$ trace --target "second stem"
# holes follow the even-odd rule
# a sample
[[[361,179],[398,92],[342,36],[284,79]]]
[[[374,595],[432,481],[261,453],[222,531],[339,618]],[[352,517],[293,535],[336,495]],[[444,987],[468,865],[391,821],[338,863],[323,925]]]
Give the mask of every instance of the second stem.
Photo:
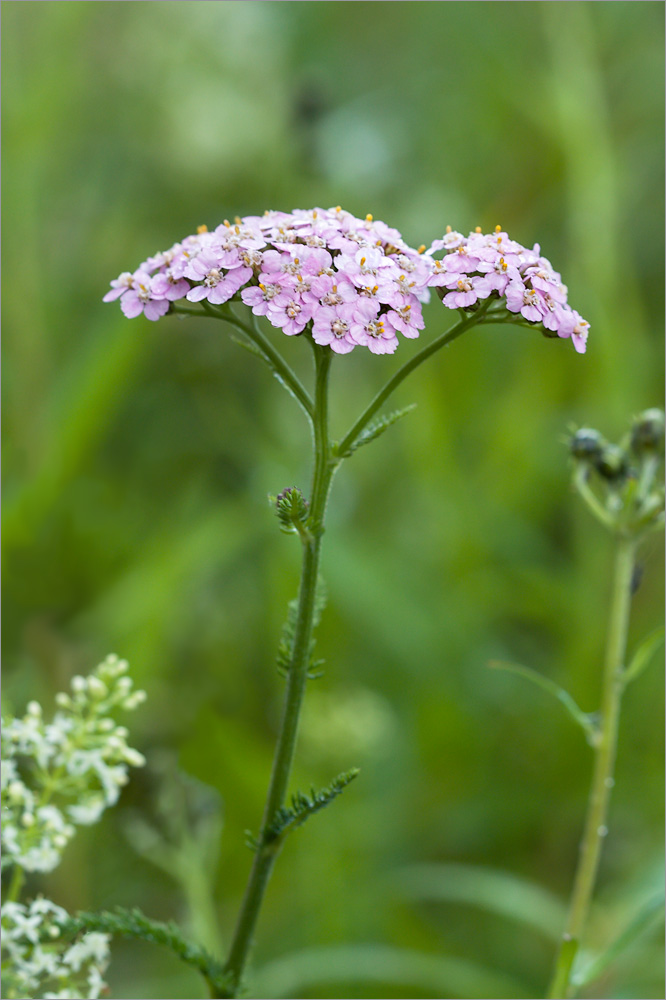
[[[607,832],[606,822],[616,753],[621,701],[624,685],[623,672],[626,650],[636,545],[636,539],[618,536],[612,601],[604,670],[600,726],[595,751],[594,769],[578,863],[571,897],[568,920],[548,997],[552,1000],[563,1000],[575,995],[575,985],[572,975],[574,963],[586,923],[595,884],[602,844]]]

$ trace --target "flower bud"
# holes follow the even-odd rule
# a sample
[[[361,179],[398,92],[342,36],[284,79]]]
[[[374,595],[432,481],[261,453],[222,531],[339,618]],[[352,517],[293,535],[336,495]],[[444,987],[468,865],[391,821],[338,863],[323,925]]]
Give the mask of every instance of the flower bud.
[[[147,696],[144,690],[138,689],[140,690],[135,691],[122,703],[122,707],[127,710],[132,710],[136,708],[146,700]]]
[[[282,530],[288,533],[298,532],[302,533],[305,529],[309,506],[300,489],[293,487],[284,489],[275,499],[275,508]]]
[[[580,428],[571,438],[569,444],[571,454],[575,459],[584,460],[597,460],[601,455],[606,443],[600,433],[594,429],[590,428]]]
[[[108,689],[105,683],[100,678],[93,674],[88,679],[88,689],[91,696],[96,700],[100,700],[108,694]]]
[[[610,482],[616,482],[626,477],[628,473],[628,468],[627,457],[624,451],[618,446],[614,444],[606,444],[601,453],[595,461],[595,468],[602,477]]]
[[[665,420],[663,411],[657,408],[653,408],[645,411],[635,418],[633,425],[631,439],[632,448],[637,452],[657,450],[663,446],[664,440],[664,426]]]
[[[135,749],[129,747],[124,750],[123,755],[124,760],[130,765],[136,767],[140,767],[146,765],[146,760],[145,756]]]

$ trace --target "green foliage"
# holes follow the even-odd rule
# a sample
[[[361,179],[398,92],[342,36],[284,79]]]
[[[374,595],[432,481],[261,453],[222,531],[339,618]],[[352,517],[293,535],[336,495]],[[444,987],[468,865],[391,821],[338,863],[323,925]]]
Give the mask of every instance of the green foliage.
[[[82,932],[93,930],[121,937],[136,939],[167,948],[183,962],[197,970],[202,975],[213,992],[213,996],[224,995],[228,987],[223,966],[204,949],[185,940],[178,926],[172,922],[167,923],[155,921],[147,917],[137,908],[127,909],[119,907],[112,911],[104,911],[97,913],[82,912],[71,918],[61,925],[62,934],[73,936]]]
[[[417,404],[414,403],[371,421],[363,431],[358,436],[349,449],[343,453],[342,457],[348,457],[359,448],[375,440],[383,434],[386,430],[403,417],[414,410]]]
[[[664,628],[658,628],[648,635],[638,647],[623,674],[622,679],[625,685],[637,679],[649,665],[659,647],[664,643]]]
[[[190,3],[3,4],[4,259],[4,691],[9,703],[48,702],[66,679],[112,648],[127,657],[150,700],[132,735],[149,759],[164,746],[223,796],[225,827],[217,876],[205,887],[227,940],[250,863],[241,835],[260,816],[283,685],[272,668],[277,635],[295,585],[299,545],[289,545],[265,510],[266,493],[309,480],[309,432],[304,416],[256,360],[229,342],[228,327],[214,319],[125,320],[117,307],[100,303],[110,278],[197,227],[269,208],[341,205],[396,225],[414,246],[442,235],[443,228],[504,227],[527,245],[537,240],[569,286],[569,298],[592,323],[588,355],[511,325],[470,332],[425,365],[395,399],[395,408],[419,401],[411,420],[339,471],[322,551],[331,604],[317,635],[330,667],[316,687],[331,700],[363,689],[382,705],[393,727],[351,759],[344,730],[323,746],[301,741],[294,787],[322,786],[352,759],[363,768],[363,795],[350,795],[288,855],[289,877],[273,879],[256,949],[257,995],[273,995],[272,961],[336,941],[371,942],[423,963],[447,955],[501,969],[531,997],[543,992],[553,953],[539,938],[528,952],[515,925],[481,909],[386,898],[386,872],[413,862],[458,862],[519,873],[563,896],[570,883],[588,777],[584,747],[564,714],[537,704],[537,693],[485,667],[489,659],[526,663],[565,686],[578,705],[596,705],[608,592],[608,539],[567,490],[567,461],[559,437],[568,424],[599,427],[611,439],[663,393],[663,5],[650,3],[392,4],[338,4]],[[639,885],[663,851],[663,704],[660,672],[648,670],[627,694],[610,831],[622,838],[602,878]],[[196,923],[177,883],[128,848],[127,811],[143,812],[153,776],[141,773],[102,827],[88,829],[46,890],[72,911],[126,904]],[[421,339],[386,357],[357,351],[333,365],[332,433],[342,435],[388,375],[450,320],[434,295]],[[192,997],[193,984],[157,949],[130,950],[118,940],[111,968],[113,997]],[[664,997],[662,938],[649,928],[607,971],[607,994]],[[465,995],[454,978],[408,979],[404,965],[380,952],[359,959],[351,989],[358,997],[395,997],[420,987],[424,995]],[[662,563],[656,538],[643,546],[644,579],[634,599],[630,650],[656,626],[663,609]],[[281,995],[339,996],[333,977],[346,955],[335,952],[321,981],[288,979]],[[302,337],[276,336],[292,367],[311,386],[311,353]],[[605,895],[585,948],[597,955],[609,940]],[[638,905],[634,895],[613,900],[613,927],[628,924]],[[467,995],[502,995],[470,968]],[[322,885],[335,885],[336,906],[322,905]],[[372,711],[360,704],[356,722],[361,736]]]
[[[277,657],[278,672],[283,676],[287,676],[292,665],[293,647],[298,603],[297,599],[293,599],[288,604],[287,620],[283,626],[279,643]],[[320,623],[322,613],[326,606],[327,600],[326,586],[321,575],[317,580],[315,596],[313,619],[313,634]],[[316,643],[314,636],[310,642],[310,660],[308,675],[312,680],[322,676],[321,668],[325,661],[321,659],[315,659],[313,655]]]
[[[262,839],[263,843],[268,844],[283,837],[301,825],[312,815],[318,812],[327,806],[360,774],[360,768],[354,768],[340,774],[325,788],[319,790],[311,789],[310,796],[298,791],[291,797],[291,806],[279,810],[269,827],[264,831]]]
[[[451,863],[418,865],[399,870],[394,877],[395,885],[403,896],[416,901],[461,904],[480,908],[490,913],[510,919],[555,941],[559,940],[567,909],[562,900],[542,886],[511,873],[486,867]]]
[[[547,692],[558,700],[563,706],[569,715],[583,730],[589,743],[593,746],[598,736],[597,720],[594,714],[583,712],[568,692],[548,678],[543,676],[532,669],[522,665],[497,661],[490,661],[489,667],[515,674],[524,678]]]
[[[621,933],[597,958],[585,965],[578,971],[574,971],[572,981],[577,987],[581,987],[597,979],[604,974],[607,970],[652,924],[656,923],[658,917],[663,918],[664,910],[664,896],[661,892],[645,901],[628,925]]]
[[[289,998],[301,995],[315,995],[334,996],[326,988],[372,990],[375,996],[388,986],[397,991],[418,990],[420,995],[437,997],[446,996],[472,998],[483,996],[516,1000],[530,995],[519,980],[478,963],[450,955],[432,954],[372,944],[315,948],[289,954],[262,967],[254,978],[252,992],[257,996],[266,995]]]

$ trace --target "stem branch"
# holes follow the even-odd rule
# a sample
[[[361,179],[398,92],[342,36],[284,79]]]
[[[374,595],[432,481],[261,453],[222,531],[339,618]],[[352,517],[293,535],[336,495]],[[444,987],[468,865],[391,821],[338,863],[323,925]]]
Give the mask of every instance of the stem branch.
[[[499,322],[493,317],[485,315],[492,299],[488,299],[486,305],[481,307],[478,311],[463,319],[453,327],[438,337],[415,355],[400,368],[377,394],[336,448],[337,452],[342,455],[348,453],[352,448],[358,437],[381,406],[408,375],[429,357],[441,348],[461,335],[474,325],[484,322],[488,323]]]

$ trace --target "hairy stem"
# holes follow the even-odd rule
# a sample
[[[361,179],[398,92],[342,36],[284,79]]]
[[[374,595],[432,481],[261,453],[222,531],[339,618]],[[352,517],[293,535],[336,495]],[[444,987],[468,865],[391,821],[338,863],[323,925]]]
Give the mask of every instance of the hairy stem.
[[[315,594],[326,504],[333,475],[338,463],[332,459],[328,431],[328,378],[332,355],[329,348],[320,348],[315,345],[316,381],[314,412],[314,466],[310,504],[310,536],[304,539],[297,613],[282,719],[275,751],[272,771],[258,844],[226,965],[230,988],[225,997],[237,996],[265,892],[280,845],[279,841],[266,842],[265,835],[285,801],[294,756],[300,714],[308,673],[315,604]]]
[[[607,832],[606,822],[615,761],[623,683],[622,675],[626,650],[636,543],[634,539],[619,535],[617,541],[613,590],[604,669],[601,714],[598,740],[594,748],[595,757],[592,781],[578,863],[570,901],[569,913],[551,985],[547,995],[550,1000],[565,1000],[575,995],[575,983],[572,977],[573,966],[585,928],[596,879],[602,844]]]

